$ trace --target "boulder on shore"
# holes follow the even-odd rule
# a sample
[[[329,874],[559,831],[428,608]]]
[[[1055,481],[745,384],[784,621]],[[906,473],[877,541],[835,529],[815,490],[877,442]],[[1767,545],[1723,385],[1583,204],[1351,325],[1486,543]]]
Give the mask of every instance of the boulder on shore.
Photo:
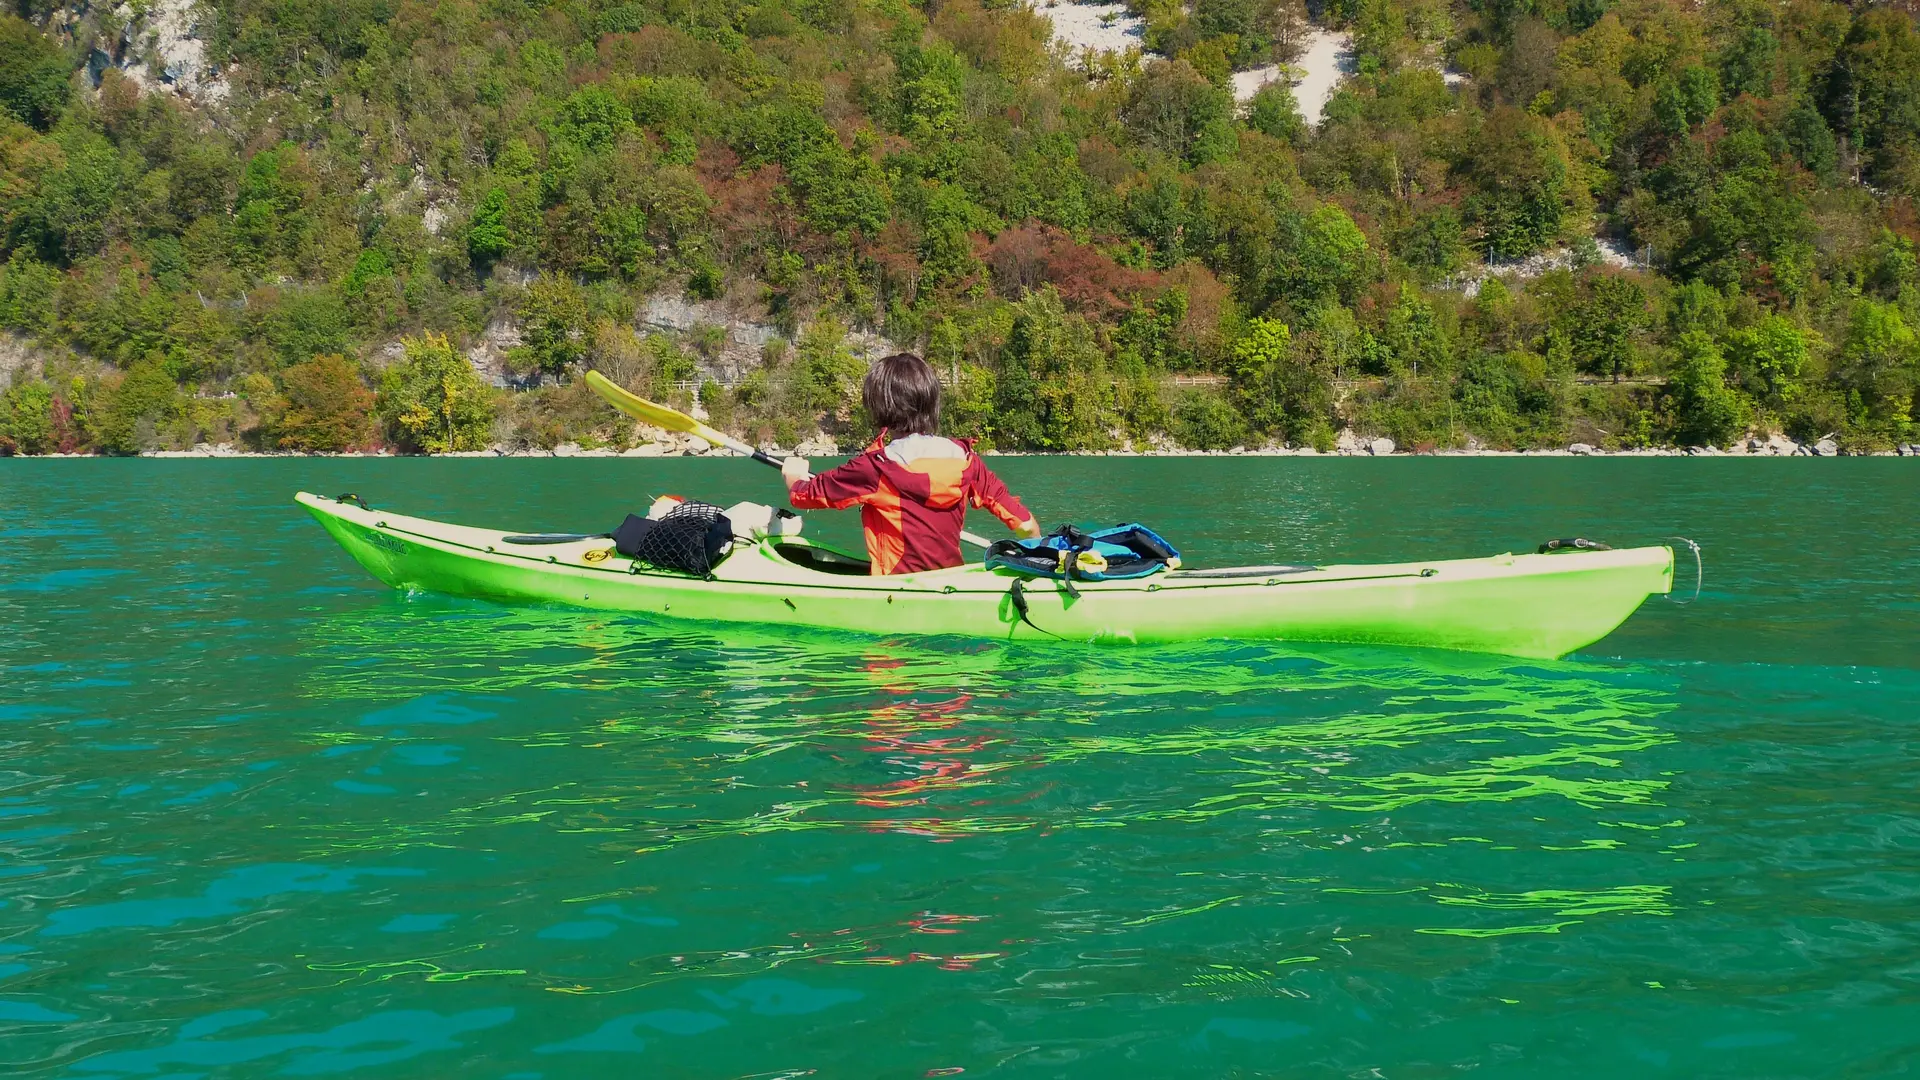
[[[1595,454],[1595,448],[1591,444],[1583,443],[1573,443],[1568,448],[1569,453],[1579,456],[1585,456]]]
[[[1833,438],[1823,438],[1814,443],[1811,449],[1813,454],[1817,456],[1839,456],[1839,446]]]
[[[1395,453],[1396,445],[1393,439],[1381,437],[1369,441],[1366,448],[1368,453],[1375,456],[1387,456]]]

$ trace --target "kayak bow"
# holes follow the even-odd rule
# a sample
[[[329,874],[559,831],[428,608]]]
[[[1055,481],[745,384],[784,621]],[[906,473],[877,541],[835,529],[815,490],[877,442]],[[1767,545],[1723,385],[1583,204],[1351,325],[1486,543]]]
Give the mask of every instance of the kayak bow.
[[[1170,642],[1220,638],[1379,643],[1556,658],[1607,636],[1652,594],[1670,591],[1674,555],[1666,546],[1391,564],[1257,567],[1228,570],[1179,570],[1142,579],[1076,583],[1077,599],[1052,580],[1023,580],[1024,620],[1011,595],[1016,576],[976,564],[915,574],[869,577],[865,560],[795,536],[743,542],[706,578],[654,569],[615,553],[606,537],[525,536],[398,515],[303,492],[296,497],[356,561],[388,586],[515,602],[541,602],[698,620],[812,626],[886,635],[953,635],[1006,639],[1060,638],[1104,642]]]

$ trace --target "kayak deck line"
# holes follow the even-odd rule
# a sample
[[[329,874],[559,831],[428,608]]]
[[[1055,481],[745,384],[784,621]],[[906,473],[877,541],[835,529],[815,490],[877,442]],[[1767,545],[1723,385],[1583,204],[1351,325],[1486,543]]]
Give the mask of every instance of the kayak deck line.
[[[1243,588],[1256,583],[1263,587],[1291,584],[1322,584],[1435,576],[1435,570],[1286,580],[1276,575],[1283,571],[1261,569],[1262,573],[1243,576],[1233,571],[1175,571],[1189,576],[1171,585],[1152,579],[1137,579],[1131,584],[1150,593],[1169,589],[1198,590],[1213,588]],[[564,565],[574,569],[619,576],[658,576],[682,581],[690,576],[674,571],[653,569],[632,560],[629,567],[612,567],[587,563],[561,563],[555,555],[539,556],[465,544],[429,534],[403,529],[381,520],[370,527],[431,543],[531,562],[540,565]],[[965,593],[999,595],[1005,589],[964,589],[950,585],[937,589],[909,587],[889,584],[850,585],[827,582],[796,583],[796,587],[818,590],[946,595]],[[560,539],[540,540],[541,546],[612,538],[606,534],[579,534]],[[1078,581],[1074,584],[1081,591],[1099,591],[1101,585],[1119,585],[1123,583]],[[1009,583],[1019,575],[997,574],[998,580]],[[1324,571],[1325,567],[1304,567],[1295,572]],[[1239,579],[1192,581],[1191,577]],[[503,537],[504,542],[518,546],[528,546]],[[863,580],[888,581],[883,576]],[[1250,580],[1256,577],[1266,578],[1260,582]]]
[[[1611,633],[1652,594],[1670,591],[1674,554],[1666,546],[1382,564],[1295,565],[1181,570],[1139,579],[1072,583],[1026,578],[978,564],[880,578],[813,568],[824,564],[859,565],[858,558],[799,536],[736,542],[733,553],[704,577],[651,568],[621,555],[597,555],[610,546],[604,534],[510,533],[394,514],[303,492],[295,497],[351,556],[388,586],[519,603],[550,603],[703,621],[824,627],[880,635],[955,635],[1010,640],[1043,640],[1043,635],[1073,640],[1150,643],[1215,639],[1338,641],[1424,646],[1553,659]],[[1009,593],[1021,581],[1031,620],[1022,617]],[[509,537],[545,540],[531,551]]]
[[[1320,571],[1322,567],[1314,565],[1274,565],[1216,569],[1210,570],[1180,568],[1168,571],[1168,576],[1182,579],[1205,578],[1219,579],[1273,576]]]

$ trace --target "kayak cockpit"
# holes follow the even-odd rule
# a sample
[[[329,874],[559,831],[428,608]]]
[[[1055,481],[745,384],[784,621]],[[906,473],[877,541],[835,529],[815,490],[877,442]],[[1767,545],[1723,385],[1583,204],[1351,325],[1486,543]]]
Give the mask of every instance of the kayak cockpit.
[[[810,543],[788,540],[768,545],[775,554],[787,562],[804,569],[827,574],[867,577],[871,575],[871,565],[869,561],[829,548]]]

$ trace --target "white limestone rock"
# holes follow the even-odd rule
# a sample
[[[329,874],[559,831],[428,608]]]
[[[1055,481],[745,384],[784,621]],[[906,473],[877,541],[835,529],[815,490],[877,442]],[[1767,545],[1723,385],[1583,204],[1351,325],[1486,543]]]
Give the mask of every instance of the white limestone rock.
[[[828,435],[821,433],[802,440],[795,448],[794,453],[799,456],[810,458],[838,455],[839,451],[837,443]]]

